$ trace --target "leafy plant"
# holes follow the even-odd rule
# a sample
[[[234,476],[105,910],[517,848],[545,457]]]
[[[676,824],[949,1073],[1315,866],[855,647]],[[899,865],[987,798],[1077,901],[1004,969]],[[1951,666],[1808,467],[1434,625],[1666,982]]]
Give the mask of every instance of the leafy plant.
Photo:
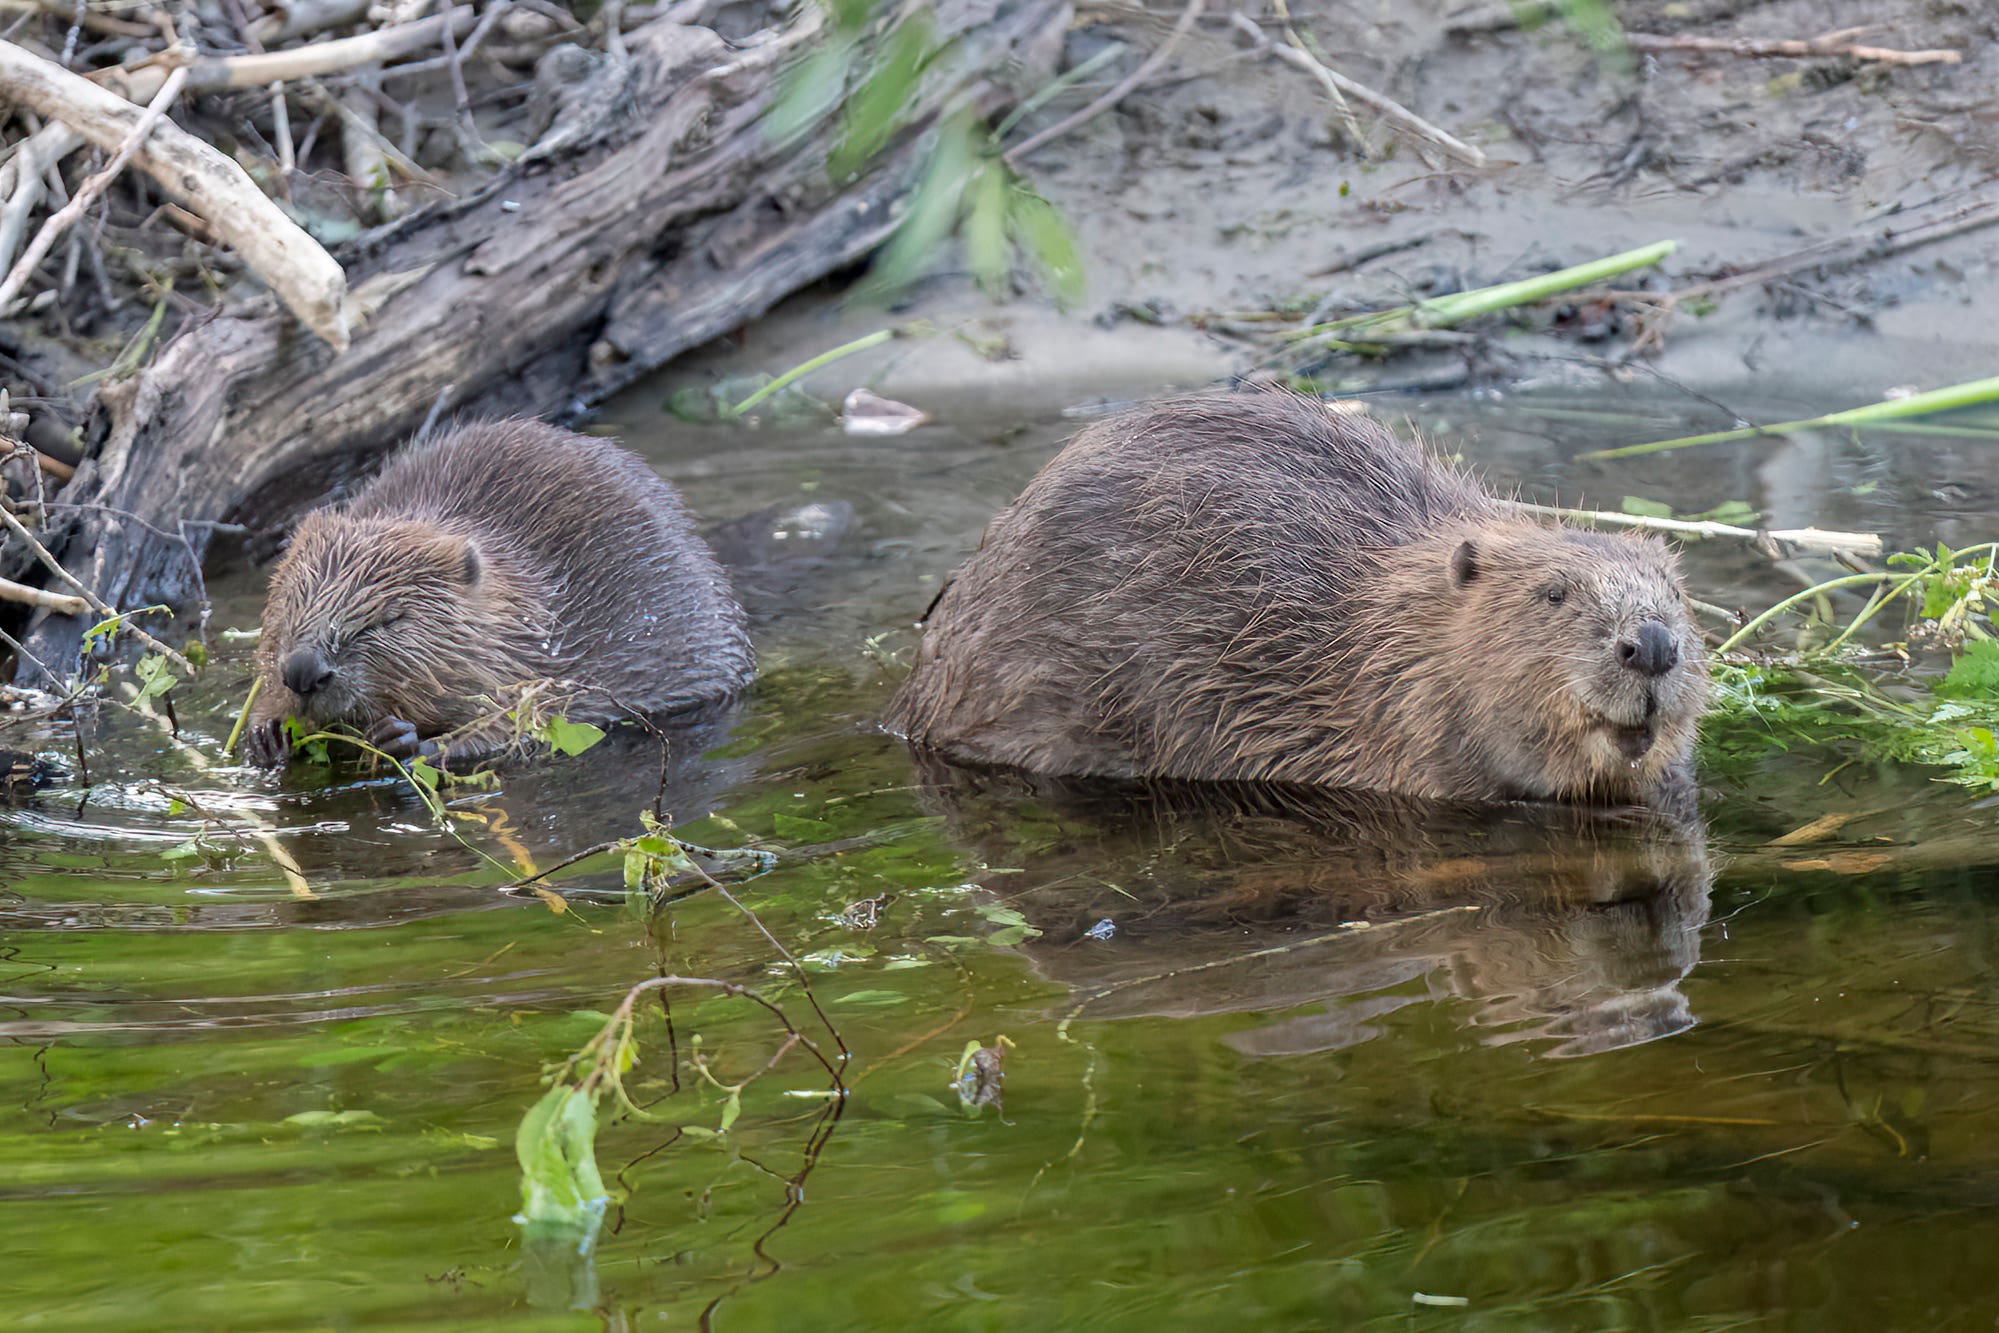
[[[870,284],[878,295],[901,288],[920,276],[952,233],[962,235],[967,266],[987,292],[1002,292],[1022,264],[1038,270],[1057,302],[1066,306],[1082,298],[1085,277],[1074,235],[1059,213],[1005,162],[997,136],[969,107],[946,115],[936,128],[934,145],[897,229],[874,263]],[[924,6],[876,4],[873,0],[819,0],[826,11],[827,38],[788,71],[768,119],[770,132],[782,141],[801,135],[829,116],[838,118],[838,134],[828,167],[835,177],[848,177],[909,124],[908,108],[917,104],[922,79],[943,50]]]
[[[1718,687],[1716,716],[1707,733],[1710,748],[1725,756],[1789,748],[1794,743],[1844,746],[1872,758],[1939,766],[1945,780],[1981,791],[1999,791],[1999,598],[1999,543],[1983,543],[1956,552],[1941,543],[1934,552],[1902,553],[1889,558],[1890,569],[1841,576],[1795,594],[1751,620],[1721,645],[1714,674]],[[1929,644],[1950,655],[1946,671],[1917,670],[1909,654],[1867,660],[1852,647],[1862,629],[1891,607],[1904,611],[1909,641]],[[1750,654],[1741,648],[1766,627],[1795,617],[1802,620],[1794,652],[1784,656]],[[1866,602],[1842,622],[1831,617],[1829,593],[1870,587]]]

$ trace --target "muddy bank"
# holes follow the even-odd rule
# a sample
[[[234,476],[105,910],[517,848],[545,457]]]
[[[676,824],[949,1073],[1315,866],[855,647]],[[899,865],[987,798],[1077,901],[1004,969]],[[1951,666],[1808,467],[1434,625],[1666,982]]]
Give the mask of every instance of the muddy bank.
[[[1308,73],[1267,53],[1283,27],[1265,19],[1260,47],[1227,11],[1203,14],[1157,75],[1117,105],[1022,161],[1027,177],[1075,227],[1088,271],[1088,296],[1063,317],[1035,290],[995,303],[945,257],[938,272],[894,307],[857,306],[831,288],[795,299],[772,319],[668,369],[667,388],[780,369],[884,324],[928,321],[938,336],[899,342],[817,373],[806,387],[836,397],[857,382],[939,407],[1054,406],[1212,380],[1264,364],[1283,320],[1372,308],[1523,277],[1667,238],[1680,245],[1664,266],[1616,285],[1665,293],[1720,279],[1724,290],[1683,302],[1635,357],[1639,309],[1558,302],[1480,327],[1489,336],[1378,363],[1345,358],[1318,369],[1335,388],[1605,384],[1664,375],[1721,395],[1780,379],[1824,408],[1991,373],[1999,340],[1975,314],[1999,289],[1999,229],[1981,226],[1999,159],[1999,126],[1986,95],[1999,71],[1999,13],[1965,2],[1873,6],[1864,40],[1883,49],[1953,51],[1960,61],[1906,66],[1841,57],[1778,59],[1673,50],[1606,59],[1560,22],[1529,31],[1461,0],[1290,7],[1298,34],[1340,69],[1480,150],[1487,165],[1468,167],[1357,107],[1350,124]],[[1755,4],[1626,3],[1614,7],[1626,32],[1671,37],[1806,39],[1852,23],[1850,9],[1821,0]],[[1069,39],[1068,68],[1119,42],[1127,50],[1022,127],[1053,123],[1101,93],[1167,37],[1175,9],[1092,8]],[[1736,280],[1774,260],[1782,272]]]

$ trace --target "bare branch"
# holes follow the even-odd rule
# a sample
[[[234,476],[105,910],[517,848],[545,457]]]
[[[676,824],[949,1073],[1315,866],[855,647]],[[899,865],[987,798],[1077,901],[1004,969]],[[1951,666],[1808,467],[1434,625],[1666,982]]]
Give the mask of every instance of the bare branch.
[[[186,80],[186,70],[176,70],[167,78],[106,167],[85,181],[59,211],[50,216],[0,284],[0,318],[7,317],[29,278],[65,230],[83,216],[102,193],[121,172],[176,99]]]
[[[133,159],[171,195],[202,216],[214,231],[230,244],[304,324],[339,352],[348,344],[345,274],[335,260],[258,189],[243,167],[165,119],[138,146]],[[0,42],[0,93],[66,125],[107,152],[115,152],[133,132],[144,113],[117,95],[11,43]]]

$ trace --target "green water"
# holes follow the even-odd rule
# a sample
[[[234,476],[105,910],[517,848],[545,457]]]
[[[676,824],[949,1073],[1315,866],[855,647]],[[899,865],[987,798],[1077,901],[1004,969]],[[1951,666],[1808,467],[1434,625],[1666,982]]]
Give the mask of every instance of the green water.
[[[0,818],[0,1324],[26,1329],[829,1327],[1990,1328],[1999,1190],[1999,802],[1845,754],[1729,747],[1706,772],[1705,829],[1661,831],[1524,813],[1489,820],[1137,801],[930,785],[873,725],[935,580],[1070,427],[1002,422],[868,443],[814,426],[755,434],[633,417],[620,425],[705,514],[727,519],[769,506],[851,505],[847,534],[798,554],[799,522],[744,576],[766,669],[735,730],[666,774],[644,742],[615,743],[460,797],[451,838],[404,791],[321,772],[201,771],[139,723],[107,710],[89,727],[90,787],[60,731],[36,742],[70,774]],[[1782,525],[1880,529],[1902,544],[1999,532],[1984,447],[1938,438],[1803,441],[1585,473],[1564,461],[1584,447],[1675,432],[1669,409],[1537,398],[1523,407],[1436,403],[1417,412],[1499,480],[1547,498],[1658,496],[1688,511],[1746,498]],[[594,1255],[523,1245],[512,1134],[551,1066],[590,1038],[629,985],[668,972],[753,985],[829,1056],[844,1045],[845,1103],[825,1100],[828,1076],[762,1009],[693,990],[643,1008],[629,1090],[659,1118],[607,1123],[596,1150],[613,1198]],[[831,1034],[756,923],[712,891],[634,909],[607,863],[555,877],[567,910],[501,888],[510,875],[636,828],[657,793],[693,842],[785,849],[786,860],[733,892],[806,968]],[[247,676],[246,650],[231,649],[177,704],[184,737],[212,754]],[[1796,587],[1750,552],[1703,547],[1689,568],[1711,601],[1752,604]],[[966,1110],[951,1083],[962,1051],[1007,1037],[1003,1109]],[[231,826],[248,810],[278,826],[316,894],[303,901]],[[254,621],[258,575],[219,569],[217,625]],[[1829,813],[1853,817],[1821,841],[1767,845]],[[725,1132],[718,1082],[750,1081]]]

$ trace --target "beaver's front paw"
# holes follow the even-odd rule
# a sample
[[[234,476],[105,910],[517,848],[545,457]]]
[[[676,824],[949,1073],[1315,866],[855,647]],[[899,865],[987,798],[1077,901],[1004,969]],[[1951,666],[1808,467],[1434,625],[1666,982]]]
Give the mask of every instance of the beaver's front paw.
[[[259,767],[277,767],[287,759],[291,747],[285,732],[283,719],[267,719],[253,722],[247,727],[241,741],[241,754],[246,763]]]
[[[362,738],[367,745],[394,759],[406,760],[418,757],[426,748],[426,743],[421,741],[413,723],[397,717],[386,717],[372,724]],[[433,753],[435,746],[429,746]]]

